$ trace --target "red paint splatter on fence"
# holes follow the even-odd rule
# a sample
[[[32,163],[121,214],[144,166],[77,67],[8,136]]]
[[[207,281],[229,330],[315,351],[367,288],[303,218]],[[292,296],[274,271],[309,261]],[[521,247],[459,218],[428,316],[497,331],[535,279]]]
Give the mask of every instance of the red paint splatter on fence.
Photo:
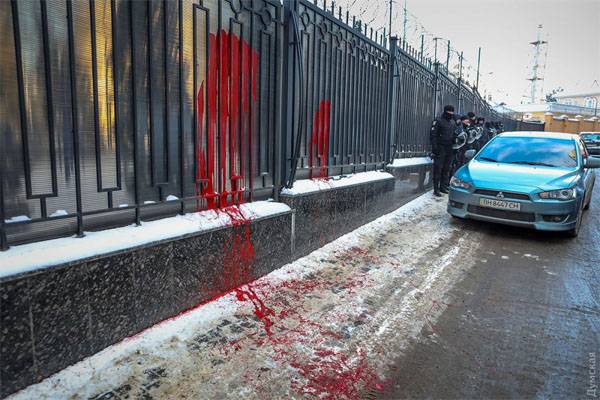
[[[257,99],[257,83],[259,64],[259,54],[245,41],[232,34],[221,30],[218,35],[210,34],[207,82],[202,82],[196,96],[197,137],[196,156],[197,165],[196,182],[197,210],[203,208],[201,204],[203,199],[206,203],[206,208],[211,209],[242,203],[247,188],[253,188],[253,178],[254,162],[252,154],[252,146],[254,131],[254,105]],[[208,100],[205,105],[205,96]]]
[[[314,116],[311,140],[309,151],[309,177],[314,179],[313,169],[320,166],[319,173],[315,178],[327,178],[327,171],[329,148],[330,114],[330,100],[324,100],[319,103],[319,107]]]

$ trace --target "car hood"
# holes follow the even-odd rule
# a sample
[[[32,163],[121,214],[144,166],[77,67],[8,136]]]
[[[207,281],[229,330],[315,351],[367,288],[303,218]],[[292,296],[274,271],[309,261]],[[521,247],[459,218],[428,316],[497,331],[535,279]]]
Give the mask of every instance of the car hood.
[[[478,188],[484,188],[513,191],[525,192],[529,192],[535,189],[548,190],[560,189],[572,186],[579,179],[580,173],[579,169],[553,168],[549,167],[480,162],[472,159],[460,172],[465,175],[458,177],[471,182]]]

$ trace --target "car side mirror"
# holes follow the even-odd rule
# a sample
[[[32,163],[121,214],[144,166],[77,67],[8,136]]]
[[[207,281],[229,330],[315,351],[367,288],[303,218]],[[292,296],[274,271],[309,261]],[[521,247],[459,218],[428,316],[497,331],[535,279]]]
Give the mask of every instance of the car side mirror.
[[[470,149],[465,152],[465,158],[469,160],[473,158],[475,156],[476,152],[474,149]]]
[[[588,156],[584,161],[584,167],[587,168],[600,168],[600,158],[591,156]]]

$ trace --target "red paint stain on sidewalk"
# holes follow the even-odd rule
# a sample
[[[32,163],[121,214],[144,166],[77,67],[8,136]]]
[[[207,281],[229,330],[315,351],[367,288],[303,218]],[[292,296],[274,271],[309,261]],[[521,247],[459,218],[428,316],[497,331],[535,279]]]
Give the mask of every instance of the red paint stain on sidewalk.
[[[347,355],[325,349],[316,349],[312,361],[307,364],[291,360],[290,365],[299,371],[300,375],[305,378],[306,383],[294,380],[291,387],[304,395],[310,395],[320,399],[358,399],[363,398],[366,390],[375,388],[379,390],[383,389],[383,384],[377,375],[369,366],[363,353],[359,349],[355,355],[355,360],[350,360]]]

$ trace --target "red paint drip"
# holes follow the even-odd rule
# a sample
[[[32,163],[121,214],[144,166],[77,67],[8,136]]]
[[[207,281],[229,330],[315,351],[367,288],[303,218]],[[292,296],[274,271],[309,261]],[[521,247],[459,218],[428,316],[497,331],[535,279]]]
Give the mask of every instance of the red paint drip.
[[[221,30],[217,35],[209,34],[208,73],[205,92],[205,82],[201,83],[199,91],[196,95],[197,121],[197,145],[195,150],[197,164],[196,183],[196,206],[199,211],[205,202],[207,209],[222,209],[231,219],[233,227],[230,239],[224,243],[223,274],[214,284],[217,296],[235,289],[237,297],[240,301],[251,301],[255,308],[255,315],[265,323],[265,328],[268,334],[272,323],[270,316],[274,314],[262,301],[252,288],[244,289],[239,288],[252,280],[252,268],[255,261],[254,250],[251,239],[250,223],[240,212],[238,208],[229,206],[243,204],[246,190],[245,171],[249,160],[248,186],[252,189],[254,166],[252,144],[254,134],[253,107],[257,100],[257,82],[259,67],[259,57],[257,52],[245,41],[233,34]],[[204,120],[205,114],[208,116],[206,126]],[[205,104],[205,95],[208,99],[207,108]]]
[[[254,313],[256,317],[263,321],[265,330],[268,336],[271,336],[271,331],[270,329],[273,324],[272,318],[276,315],[274,311],[270,308],[266,306],[263,300],[258,296],[253,288],[248,284],[245,289],[241,288],[236,289],[236,296],[239,301],[243,301],[247,300],[251,302],[254,307]]]
[[[249,160],[248,188],[253,188],[253,178],[254,164],[252,146],[252,139],[254,135],[253,115],[256,111],[251,107],[257,101],[257,84],[259,61],[258,53],[246,42],[235,35],[221,30],[218,35],[209,34],[209,50],[207,88],[207,94],[203,81],[196,96],[198,126],[196,156],[198,166],[196,178],[197,184],[197,208],[201,209],[201,200],[205,200],[207,209],[222,208],[243,202],[246,189],[245,171]],[[204,125],[204,115],[208,115],[206,127]],[[204,103],[205,94],[208,98],[207,108]]]
[[[330,118],[330,100],[324,100],[319,103],[319,107],[314,116],[310,148],[309,149],[309,177],[313,179],[313,169],[319,165],[319,174],[316,178],[327,178],[327,173],[329,142]]]

